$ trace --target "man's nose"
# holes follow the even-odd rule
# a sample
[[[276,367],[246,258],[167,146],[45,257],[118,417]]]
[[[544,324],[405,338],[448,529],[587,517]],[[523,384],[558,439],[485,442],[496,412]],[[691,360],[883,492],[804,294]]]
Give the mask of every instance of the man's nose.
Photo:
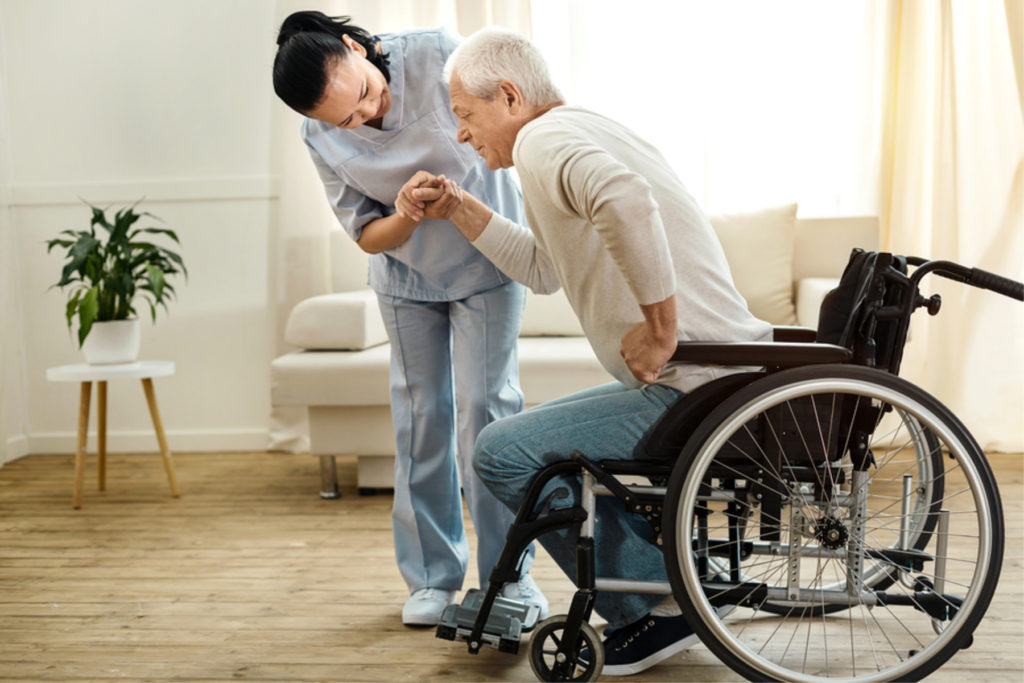
[[[457,134],[456,138],[458,143],[463,143],[467,142],[469,138],[469,134],[467,128],[460,122],[457,129]]]

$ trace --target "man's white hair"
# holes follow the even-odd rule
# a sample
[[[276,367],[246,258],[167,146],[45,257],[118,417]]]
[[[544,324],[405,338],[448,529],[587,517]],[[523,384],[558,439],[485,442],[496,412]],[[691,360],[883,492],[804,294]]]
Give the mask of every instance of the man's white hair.
[[[552,82],[546,62],[537,47],[524,36],[506,29],[495,27],[487,27],[476,32],[464,40],[448,58],[443,73],[444,82],[449,83],[454,72],[469,96],[490,101],[497,93],[499,83],[503,80],[509,80],[518,86],[526,100],[535,105],[546,105],[565,100],[562,95]]]

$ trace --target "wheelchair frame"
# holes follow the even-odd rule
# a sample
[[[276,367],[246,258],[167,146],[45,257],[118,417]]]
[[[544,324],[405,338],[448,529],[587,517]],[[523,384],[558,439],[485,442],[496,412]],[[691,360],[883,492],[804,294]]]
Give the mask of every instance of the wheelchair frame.
[[[673,455],[657,459],[593,461],[580,451],[536,474],[514,520],[486,591],[471,591],[463,605],[448,607],[437,630],[438,637],[466,641],[472,654],[485,645],[516,653],[521,633],[532,629],[530,663],[539,680],[594,680],[602,673],[602,641],[589,622],[597,590],[673,595],[701,641],[727,665],[751,680],[915,680],[930,673],[970,642],[998,582],[1003,548],[1003,520],[997,485],[981,450],[961,422],[929,394],[897,376],[912,313],[923,306],[934,316],[942,304],[938,295],[925,299],[917,287],[929,272],[1024,301],[1024,284],[953,263],[854,250],[840,285],[823,306],[819,331],[777,327],[774,343],[680,343],[673,361],[766,368],[764,372],[731,375],[693,391],[663,417],[646,448]],[[568,612],[536,624],[537,613],[498,596],[501,585],[518,577],[518,565],[529,542],[550,531],[578,527],[576,591]],[[641,581],[595,576],[595,500],[600,495],[614,496],[651,526],[651,542],[663,546],[668,581]],[[580,504],[558,508],[553,499],[539,500],[545,485],[557,478],[579,475],[582,484]],[[650,484],[624,483],[619,477],[645,477]],[[849,639],[849,652],[828,642]],[[722,615],[724,605],[737,612],[730,619]]]

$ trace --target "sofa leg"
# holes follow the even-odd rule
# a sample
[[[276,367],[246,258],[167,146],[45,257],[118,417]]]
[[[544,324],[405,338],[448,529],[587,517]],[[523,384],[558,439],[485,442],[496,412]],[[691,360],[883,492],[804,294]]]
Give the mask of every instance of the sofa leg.
[[[334,456],[330,455],[323,455],[319,456],[320,462],[321,484],[320,498],[324,499],[335,499],[341,497],[337,483],[336,464]]]

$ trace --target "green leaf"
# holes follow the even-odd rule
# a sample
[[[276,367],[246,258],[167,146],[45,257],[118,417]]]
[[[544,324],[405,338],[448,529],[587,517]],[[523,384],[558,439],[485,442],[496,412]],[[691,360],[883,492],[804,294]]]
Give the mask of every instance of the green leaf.
[[[94,286],[88,290],[79,303],[79,330],[78,334],[80,347],[89,333],[98,313],[98,303],[99,291],[98,287]]]
[[[162,300],[164,288],[165,283],[163,271],[161,269],[149,264],[146,265],[147,274],[147,278],[157,301]]]
[[[73,316],[78,311],[79,300],[83,290],[79,289],[74,292],[74,294],[68,302],[66,308],[66,316],[68,328],[71,329]]]
[[[161,234],[167,235],[170,238],[175,242],[180,244],[179,238],[173,230],[162,228],[145,228],[134,231],[133,235],[136,235],[140,233]]]
[[[106,229],[109,232],[113,229],[107,220],[105,215],[105,211],[94,206],[89,205],[92,210],[92,217],[90,225],[93,226],[99,225]]]

